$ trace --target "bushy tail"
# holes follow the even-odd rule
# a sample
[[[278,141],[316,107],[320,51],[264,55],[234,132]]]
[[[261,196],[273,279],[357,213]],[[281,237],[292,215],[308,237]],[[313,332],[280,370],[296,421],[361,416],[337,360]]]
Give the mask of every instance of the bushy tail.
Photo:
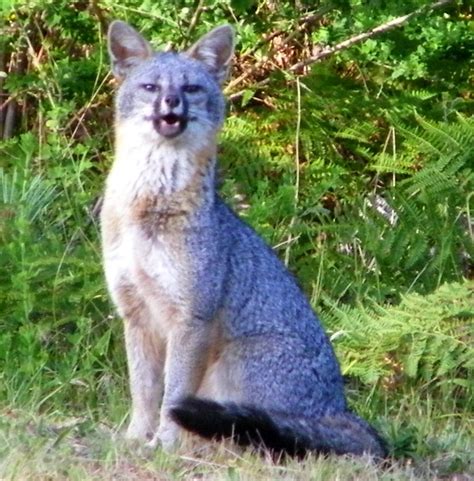
[[[188,396],[172,409],[171,414],[174,420],[185,429],[208,439],[220,439],[231,438],[241,446],[263,447],[275,453],[284,453],[294,456],[301,456],[309,452],[345,454],[357,454],[369,453],[379,459],[386,457],[387,453],[385,444],[374,429],[361,419],[348,412],[340,412],[326,415],[316,419],[298,418],[276,412],[269,412],[250,406],[239,405],[232,403],[220,403]]]

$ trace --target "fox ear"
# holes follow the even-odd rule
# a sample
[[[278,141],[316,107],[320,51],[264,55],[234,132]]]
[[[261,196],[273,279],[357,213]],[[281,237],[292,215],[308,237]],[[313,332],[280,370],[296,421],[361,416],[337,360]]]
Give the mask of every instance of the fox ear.
[[[148,42],[134,29],[126,23],[121,21],[114,21],[110,26],[108,32],[108,48],[112,66],[112,72],[117,79],[122,80],[125,78],[129,70],[152,55],[152,49]]]
[[[234,52],[234,29],[229,25],[223,25],[212,30],[195,43],[187,52],[188,56],[204,63],[207,68],[216,78],[221,85],[227,78],[232,56]]]

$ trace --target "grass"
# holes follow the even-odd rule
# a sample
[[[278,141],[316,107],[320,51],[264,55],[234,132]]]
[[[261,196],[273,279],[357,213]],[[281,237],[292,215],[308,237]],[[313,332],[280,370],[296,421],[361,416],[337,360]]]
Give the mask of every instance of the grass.
[[[238,450],[231,443],[194,443],[174,454],[166,454],[160,450],[152,451],[125,443],[118,432],[123,429],[119,422],[116,426],[105,413],[87,416],[69,417],[58,411],[46,414],[39,414],[29,410],[5,408],[1,411],[0,432],[0,480],[6,480],[184,480],[310,480],[393,480],[435,480],[468,481],[474,479],[473,434],[467,410],[463,415],[451,416],[444,414],[428,399],[422,399],[415,393],[401,401],[398,414],[383,418],[387,424],[381,426],[395,455],[386,466],[376,466],[367,458],[309,456],[302,460],[283,460],[274,463],[269,456]],[[111,413],[113,418],[121,413]]]

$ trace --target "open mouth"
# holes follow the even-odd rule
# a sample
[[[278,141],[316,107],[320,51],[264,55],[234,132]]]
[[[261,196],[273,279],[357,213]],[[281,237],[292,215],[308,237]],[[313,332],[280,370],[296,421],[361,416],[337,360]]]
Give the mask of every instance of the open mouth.
[[[183,116],[172,113],[168,114],[157,116],[153,119],[154,126],[157,132],[161,135],[168,138],[172,138],[182,133],[185,129],[187,125],[187,118]]]

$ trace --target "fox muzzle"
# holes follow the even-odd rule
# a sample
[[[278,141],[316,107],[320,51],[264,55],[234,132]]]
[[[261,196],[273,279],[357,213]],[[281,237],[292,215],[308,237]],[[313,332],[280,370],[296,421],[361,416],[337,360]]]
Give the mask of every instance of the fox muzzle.
[[[165,91],[161,92],[155,103],[153,122],[155,130],[161,135],[167,138],[173,138],[178,136],[186,129],[188,121],[188,107],[186,98],[180,93],[172,89],[168,89]]]

